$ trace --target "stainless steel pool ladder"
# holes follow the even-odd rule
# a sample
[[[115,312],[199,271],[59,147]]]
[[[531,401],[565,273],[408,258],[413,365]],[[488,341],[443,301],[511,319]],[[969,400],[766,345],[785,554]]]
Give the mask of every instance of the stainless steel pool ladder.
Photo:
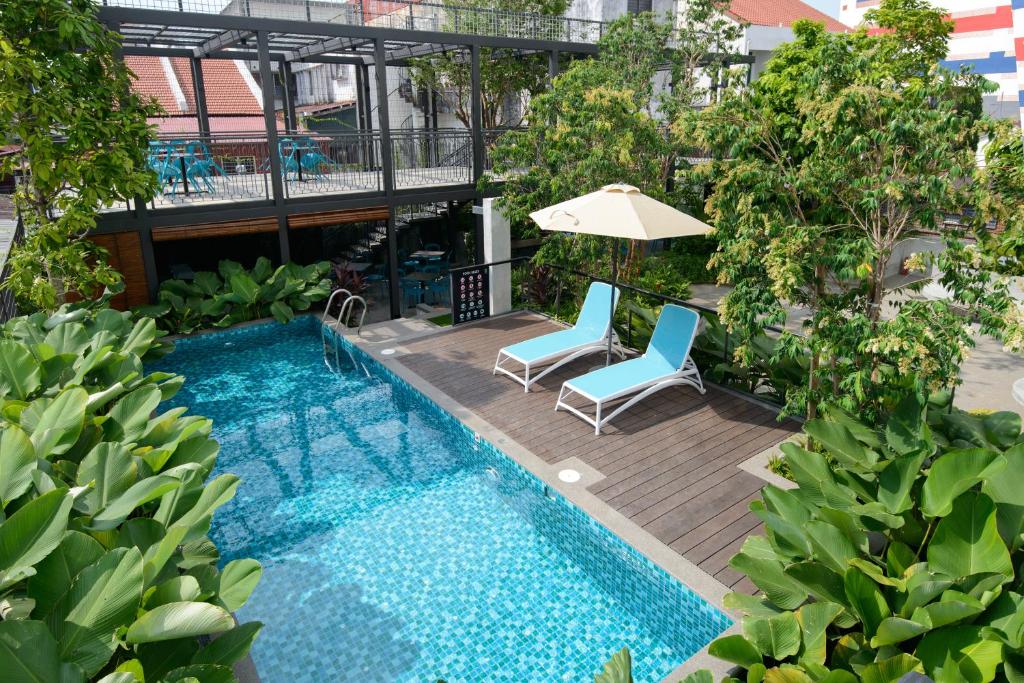
[[[347,290],[342,288],[334,291],[329,298],[322,316],[321,332],[324,351],[324,361],[327,368],[333,372],[336,369],[340,370],[340,334],[337,327],[342,321],[346,321],[346,329],[352,315],[355,303],[360,302],[363,307],[357,329],[357,335],[361,333],[361,329],[365,318],[367,306],[366,302],[361,296],[353,295]],[[329,345],[327,338],[328,334],[327,315],[336,297],[343,293],[349,296],[343,302],[339,314],[331,326],[335,334],[331,335],[331,344],[334,352],[335,368],[330,367],[328,352]],[[354,367],[358,367],[355,357],[350,350],[346,349]]]

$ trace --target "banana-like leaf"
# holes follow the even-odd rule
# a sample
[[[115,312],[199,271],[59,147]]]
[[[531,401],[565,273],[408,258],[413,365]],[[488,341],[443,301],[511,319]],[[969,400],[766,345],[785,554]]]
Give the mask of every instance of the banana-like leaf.
[[[270,306],[270,311],[276,320],[281,323],[286,323],[291,321],[295,316],[294,311],[285,303],[281,301],[274,301]]]
[[[183,575],[171,578],[148,591],[144,600],[146,609],[152,609],[161,605],[176,602],[187,602],[197,600],[201,593],[200,586],[194,576]]]
[[[763,659],[761,651],[744,636],[736,634],[719,638],[709,645],[709,654],[720,659],[733,663],[748,669],[757,664],[761,664]]]
[[[228,612],[218,606],[203,602],[185,602],[168,603],[146,612],[129,627],[126,636],[127,641],[134,644],[155,642],[217,633],[231,629],[234,625],[234,620]]]
[[[192,664],[216,664],[226,666],[230,666],[245,657],[263,626],[262,622],[250,622],[236,626],[228,631],[222,633],[195,654],[192,659]]]
[[[120,398],[114,405],[109,414],[109,418],[104,424],[104,430],[106,438],[111,441],[133,442],[143,435],[151,415],[161,400],[161,393],[157,387],[150,385],[145,385]]]
[[[870,639],[875,635],[878,627],[883,620],[891,615],[891,611],[884,596],[875,582],[859,569],[851,567],[846,573],[844,579],[845,592],[850,605],[863,624],[865,636]]]
[[[79,386],[63,390],[51,401],[37,400],[23,413],[23,417],[31,413],[31,438],[37,456],[48,459],[66,452],[75,442],[81,433],[89,397],[87,392]],[[45,406],[39,414],[32,410],[38,404]],[[27,426],[23,419],[22,426]]]
[[[972,448],[947,452],[933,461],[923,486],[921,508],[922,512],[929,517],[943,517],[949,514],[952,509],[954,499],[980,482],[990,480],[1001,473],[1008,462],[998,453],[988,449]]]
[[[201,271],[194,274],[193,283],[204,295],[212,297],[217,294],[223,286],[223,282],[219,276],[215,273],[207,271]]]
[[[24,570],[29,569],[49,555],[60,543],[66,529],[72,501],[67,489],[57,488],[41,495],[27,503],[0,524],[0,589],[9,586],[24,576]]]
[[[1004,452],[1003,456],[1007,463],[1007,467],[997,477],[986,479],[982,486],[982,492],[989,496],[997,505],[997,524],[1000,534],[1013,551],[1020,547],[1024,530],[1024,500],[1020,494],[1024,489],[1024,444],[1019,444]]]
[[[28,488],[32,481],[32,472],[36,467],[36,454],[32,443],[29,437],[22,429],[15,425],[11,425],[0,431],[0,509],[23,494]]]
[[[204,518],[210,517],[216,509],[233,498],[240,481],[236,476],[229,474],[223,474],[208,482],[207,482],[194,506],[184,514],[177,518],[170,520],[175,524],[190,528],[202,522]]]
[[[78,469],[76,482],[81,486],[92,483],[89,490],[76,504],[77,508],[90,515],[95,514],[106,507],[110,502],[123,494],[135,483],[137,476],[137,466],[129,451],[123,444],[114,442],[100,442],[83,459]]]
[[[594,678],[594,683],[633,683],[631,656],[628,648],[624,648],[613,655],[610,660],[606,663],[602,671]]]
[[[920,473],[921,466],[928,454],[925,449],[891,460],[879,476],[878,502],[884,506],[889,513],[900,514],[911,508],[913,504],[910,493],[913,485]]]
[[[26,400],[41,386],[42,370],[38,362],[24,345],[12,340],[2,339],[0,343],[0,398],[9,398],[21,400]]]
[[[823,602],[815,602],[801,607],[795,614],[800,626],[802,643],[799,655],[800,661],[805,664],[824,664],[826,655],[828,626],[843,612],[843,607],[835,603]]]
[[[878,648],[896,644],[916,637],[931,629],[930,620],[923,623],[917,620],[910,620],[897,617],[889,617],[882,620],[878,627],[876,634],[871,640],[871,647]]]
[[[232,294],[236,297],[238,303],[249,305],[256,304],[259,300],[259,285],[250,277],[243,273],[238,273],[230,277],[229,282]]]
[[[997,668],[1002,660],[1002,643],[997,639],[987,637],[980,626],[953,626],[931,631],[922,638],[916,649],[916,654],[923,664],[926,672],[931,673],[945,664],[949,657],[958,665],[962,675],[971,683],[985,683],[994,680]]]
[[[772,617],[749,617],[743,620],[743,631],[746,638],[761,653],[776,660],[783,660],[798,653],[801,643],[801,633],[799,621],[793,612],[784,612]]]
[[[184,527],[177,526],[169,528],[159,542],[150,545],[144,552],[144,578],[147,585],[151,584],[161,572],[169,559],[182,541],[187,531]]]
[[[916,657],[904,653],[877,662],[873,662],[864,667],[860,673],[862,683],[896,683],[905,675],[913,671],[922,672],[922,664]]]
[[[0,620],[0,670],[6,683],[55,683],[67,681],[76,681],[74,677],[62,680],[61,662],[58,655],[56,642],[44,623],[30,620]],[[83,676],[79,675],[78,681],[84,680]]]
[[[843,464],[847,466],[869,468],[876,464],[879,456],[876,452],[867,448],[855,438],[851,431],[844,425],[822,419],[815,419],[807,422],[804,427],[807,433],[822,444]]]
[[[156,338],[157,334],[156,322],[150,318],[141,318],[135,324],[131,331],[125,339],[122,345],[122,352],[134,354],[140,357],[144,356],[151,346]]]
[[[261,578],[262,570],[260,563],[252,559],[242,559],[229,562],[221,572],[218,593],[218,597],[225,608],[232,612],[236,611],[244,605]]]
[[[29,579],[27,585],[27,594],[35,600],[35,616],[45,619],[71,588],[75,579],[81,571],[98,560],[104,555],[104,548],[93,538],[79,531],[67,531],[57,548],[35,566],[36,574]]]
[[[115,528],[120,524],[138,507],[146,503],[161,497],[166,493],[181,486],[181,480],[175,477],[166,475],[156,475],[141,480],[137,482],[111,502],[101,511],[93,517],[89,528],[101,531]]]
[[[114,634],[117,629],[131,622],[141,602],[143,583],[141,553],[135,548],[117,548],[107,553],[95,563],[80,572],[70,591],[52,613],[49,624],[59,643],[62,659],[79,664],[91,677],[104,666],[116,648]]]
[[[953,577],[964,577],[985,572],[1000,573],[1009,577],[1014,575],[1009,553],[998,532],[996,521],[995,505],[988,496],[978,492],[968,491],[955,498],[950,515],[939,521],[927,550],[927,559],[930,567]]]
[[[747,575],[756,586],[761,589],[772,603],[786,609],[796,609],[807,599],[808,591],[796,580],[786,574],[781,563],[776,561],[756,559],[742,551],[731,559],[730,564],[733,568]]]

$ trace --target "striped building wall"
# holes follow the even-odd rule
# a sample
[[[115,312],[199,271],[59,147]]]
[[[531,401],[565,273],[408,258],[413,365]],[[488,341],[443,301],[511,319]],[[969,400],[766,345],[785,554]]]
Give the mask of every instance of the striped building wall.
[[[1024,122],[1024,0],[932,0],[933,4],[946,8],[955,25],[945,66],[955,69],[967,64],[999,86],[999,91],[986,101],[986,109],[990,114],[1003,118],[1017,118]],[[840,0],[840,20],[852,26],[858,26],[867,10],[879,4],[879,0]]]

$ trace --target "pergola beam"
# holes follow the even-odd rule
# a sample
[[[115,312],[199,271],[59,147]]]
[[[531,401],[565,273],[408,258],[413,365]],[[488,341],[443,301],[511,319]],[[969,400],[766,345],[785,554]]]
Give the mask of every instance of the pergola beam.
[[[207,56],[212,53],[226,49],[246,40],[254,35],[254,32],[245,30],[229,30],[213,37],[193,49],[193,56],[197,58],[202,58]]]
[[[305,46],[296,50],[284,53],[285,62],[311,60],[311,58],[328,53],[351,50],[367,44],[373,41],[341,37],[335,37]]]

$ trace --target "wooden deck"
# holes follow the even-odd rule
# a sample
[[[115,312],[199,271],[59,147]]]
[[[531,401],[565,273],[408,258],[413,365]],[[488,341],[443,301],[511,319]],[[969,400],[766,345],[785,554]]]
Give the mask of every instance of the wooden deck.
[[[604,479],[590,486],[590,491],[729,588],[754,592],[753,585],[727,565],[747,535],[759,527],[759,521],[746,507],[766,482],[736,467],[740,463],[789,437],[799,427],[791,421],[779,423],[775,412],[711,385],[703,396],[691,387],[672,387],[655,395],[621,415],[597,437],[592,427],[565,411],[554,412],[558,389],[564,380],[584,373],[600,361],[598,356],[580,359],[543,378],[528,392],[506,377],[491,375],[498,348],[561,328],[535,313],[516,313],[406,343],[409,354],[399,357],[402,364],[550,464],[575,456],[604,475]]]

